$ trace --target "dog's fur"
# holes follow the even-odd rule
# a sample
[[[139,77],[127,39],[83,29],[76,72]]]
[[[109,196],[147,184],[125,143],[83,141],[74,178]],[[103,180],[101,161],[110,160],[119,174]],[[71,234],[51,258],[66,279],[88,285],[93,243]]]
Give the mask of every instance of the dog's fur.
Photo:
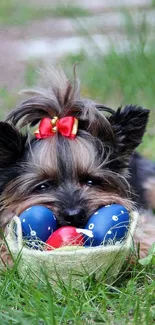
[[[32,96],[18,107],[11,111],[5,121],[0,123],[0,190],[1,194],[0,201],[0,227],[5,226],[14,214],[18,214],[31,205],[40,204],[47,206],[54,211],[60,226],[71,225],[82,228],[92,213],[100,207],[112,203],[119,203],[130,209],[137,207],[148,206],[149,201],[143,184],[147,184],[151,171],[142,176],[146,179],[140,179],[139,167],[141,163],[145,169],[146,165],[142,163],[143,158],[134,152],[137,146],[141,143],[146,127],[150,111],[141,107],[130,105],[116,111],[94,102],[80,97],[79,84],[76,77],[72,85],[63,72],[53,70],[52,75],[52,82],[47,89],[33,90],[29,92]],[[36,139],[32,131],[41,118],[46,117],[52,118],[56,116],[60,117],[69,116],[77,117],[79,124],[76,139],[70,139],[57,134],[46,139]]]

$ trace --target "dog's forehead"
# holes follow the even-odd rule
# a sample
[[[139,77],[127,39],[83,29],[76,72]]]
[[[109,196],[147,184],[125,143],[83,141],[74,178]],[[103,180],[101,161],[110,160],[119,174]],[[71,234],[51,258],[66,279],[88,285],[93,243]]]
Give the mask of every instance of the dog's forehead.
[[[63,176],[68,175],[70,173],[75,174],[83,172],[91,172],[95,168],[98,158],[98,152],[96,148],[93,143],[80,137],[76,137],[76,139],[65,139],[62,137],[51,137],[51,138],[40,140],[42,141],[37,141],[29,151],[28,156],[28,160],[35,166],[44,172],[57,175],[59,173],[63,173]]]

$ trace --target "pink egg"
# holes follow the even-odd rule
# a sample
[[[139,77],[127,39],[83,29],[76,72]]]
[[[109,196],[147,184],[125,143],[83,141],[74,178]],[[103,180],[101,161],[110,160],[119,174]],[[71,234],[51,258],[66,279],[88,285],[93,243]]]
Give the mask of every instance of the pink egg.
[[[84,244],[84,238],[82,234],[80,233],[79,232],[77,228],[70,226],[65,226],[58,229],[47,239],[46,244],[52,247],[47,247],[47,250],[51,250],[55,248],[58,248],[64,246],[78,246],[76,245],[83,246]]]

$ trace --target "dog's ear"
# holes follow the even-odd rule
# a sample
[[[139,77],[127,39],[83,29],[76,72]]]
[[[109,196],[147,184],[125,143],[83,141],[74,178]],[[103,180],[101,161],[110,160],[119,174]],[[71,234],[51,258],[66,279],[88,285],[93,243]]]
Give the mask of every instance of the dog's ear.
[[[116,160],[117,159],[118,160],[120,165],[125,165],[127,164],[132,153],[141,142],[145,131],[148,120],[149,114],[149,110],[136,106],[130,105],[128,106],[127,106],[122,110],[119,108],[114,114],[109,117],[109,121],[113,130],[113,131],[115,138],[115,146],[112,159]]]
[[[7,167],[10,165],[15,163],[21,156],[23,152],[26,139],[26,137],[20,134],[20,132],[7,122],[0,122],[0,168]]]

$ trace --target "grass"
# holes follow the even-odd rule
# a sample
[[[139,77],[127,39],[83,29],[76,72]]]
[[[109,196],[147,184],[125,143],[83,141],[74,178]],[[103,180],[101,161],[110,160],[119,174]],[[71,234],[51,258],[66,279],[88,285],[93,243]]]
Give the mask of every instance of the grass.
[[[52,6],[40,6],[42,7],[26,5],[27,4],[23,1],[17,0],[1,0],[0,3],[0,24],[6,25],[21,25],[29,23],[30,21],[39,20],[43,18],[52,17],[69,17],[71,18],[87,16],[89,15],[89,12],[86,10],[74,5],[69,5],[65,4]]]
[[[155,281],[153,268],[151,265],[144,268],[137,264],[137,266],[132,267],[127,273],[112,286],[108,285],[102,281],[101,283],[90,280],[87,288],[83,286],[83,290],[78,290],[70,285],[63,285],[60,281],[57,289],[51,286],[46,276],[44,285],[40,280],[37,284],[30,283],[25,280],[21,279],[18,275],[16,267],[10,270],[8,268],[5,272],[1,272],[0,283],[0,324],[41,325],[73,324],[77,325],[92,324],[111,324],[120,325],[131,324],[138,325],[140,324],[149,325],[153,324],[155,317],[155,300],[154,291]]]

